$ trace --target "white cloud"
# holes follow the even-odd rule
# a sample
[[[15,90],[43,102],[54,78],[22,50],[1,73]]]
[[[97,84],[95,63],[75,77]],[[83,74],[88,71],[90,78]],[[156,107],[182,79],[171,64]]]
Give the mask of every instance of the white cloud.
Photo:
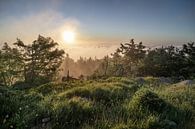
[[[17,37],[22,39],[25,42],[30,42],[30,43],[37,38],[38,35],[40,34],[47,37],[48,36],[52,37],[54,39],[59,42],[61,42],[61,38],[60,34],[63,28],[67,26],[70,26],[75,28],[78,27],[79,23],[76,19],[70,18],[65,18],[59,13],[54,11],[48,10],[47,11],[43,11],[39,13],[38,13],[23,17],[16,17],[8,18],[7,22],[6,23],[4,19],[4,22],[0,24],[1,31],[0,32],[0,36],[1,42],[13,42],[15,41]]]
[[[95,57],[100,58],[106,55],[111,53],[116,49],[116,45],[111,44],[107,46],[106,47],[104,42],[103,46],[98,46],[99,43],[95,42],[91,39],[83,42],[89,42],[87,43],[81,43],[84,41],[81,41],[71,46],[67,46],[67,45],[63,43],[62,36],[62,32],[66,29],[70,29],[75,31],[75,32],[79,31],[80,22],[77,19],[73,18],[64,18],[60,13],[50,10],[46,10],[48,11],[42,11],[42,12],[23,17],[13,17],[7,18],[6,23],[5,21],[0,23],[0,29],[1,27],[0,34],[0,46],[4,42],[12,43],[16,41],[16,38],[20,38],[24,43],[32,43],[32,41],[36,39],[39,34],[40,34],[47,37],[51,37],[60,44],[61,47],[64,48],[67,53],[69,53],[72,58],[77,59],[81,56],[84,57]],[[80,37],[81,38],[78,33],[78,41]],[[80,36],[82,35],[81,33]]]

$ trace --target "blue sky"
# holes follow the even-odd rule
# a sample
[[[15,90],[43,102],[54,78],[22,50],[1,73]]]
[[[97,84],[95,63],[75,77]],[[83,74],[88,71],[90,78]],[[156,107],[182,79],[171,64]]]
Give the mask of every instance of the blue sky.
[[[98,44],[107,44],[114,45],[123,41],[127,41],[130,38],[135,38],[135,40],[151,45],[175,43],[178,44],[195,41],[195,0],[0,0],[0,41],[1,43],[6,41],[11,42],[15,41],[16,36],[29,42],[40,34],[51,36],[59,42],[62,42],[58,36],[63,25],[68,23],[77,28],[78,38],[81,44],[85,42],[85,44],[89,43]]]

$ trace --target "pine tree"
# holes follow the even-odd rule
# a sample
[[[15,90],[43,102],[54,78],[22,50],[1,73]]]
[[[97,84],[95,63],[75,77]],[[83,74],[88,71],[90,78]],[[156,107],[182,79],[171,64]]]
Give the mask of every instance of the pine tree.
[[[16,43],[13,43],[20,48],[20,50],[22,54],[23,59],[25,63],[24,71],[25,81],[29,83],[39,84],[40,83],[45,83],[53,80],[62,62],[63,58],[64,50],[59,50],[57,47],[58,43],[54,42],[54,40],[49,37],[45,38],[45,37],[39,35],[37,40],[33,41],[33,43],[28,45],[25,45],[22,41],[18,39]]]

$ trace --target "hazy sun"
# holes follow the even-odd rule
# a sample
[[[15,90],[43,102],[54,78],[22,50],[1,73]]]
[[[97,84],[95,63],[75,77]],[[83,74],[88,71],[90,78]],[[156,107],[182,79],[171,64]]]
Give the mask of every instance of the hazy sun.
[[[75,32],[71,31],[64,31],[63,34],[63,38],[65,42],[66,43],[70,43],[68,44],[74,43],[75,39]]]

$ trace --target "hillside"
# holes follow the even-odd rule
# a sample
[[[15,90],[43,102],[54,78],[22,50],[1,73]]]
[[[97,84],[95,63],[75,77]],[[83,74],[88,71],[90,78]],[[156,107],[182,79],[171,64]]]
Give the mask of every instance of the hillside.
[[[146,77],[148,78],[121,78],[111,77],[104,80],[98,80],[78,81],[59,83],[50,83],[28,89],[22,90],[18,88],[0,87],[0,129],[7,129],[11,128],[15,129],[90,129],[191,129],[195,128],[194,122],[195,112],[195,84],[178,83],[162,81],[158,78]]]

